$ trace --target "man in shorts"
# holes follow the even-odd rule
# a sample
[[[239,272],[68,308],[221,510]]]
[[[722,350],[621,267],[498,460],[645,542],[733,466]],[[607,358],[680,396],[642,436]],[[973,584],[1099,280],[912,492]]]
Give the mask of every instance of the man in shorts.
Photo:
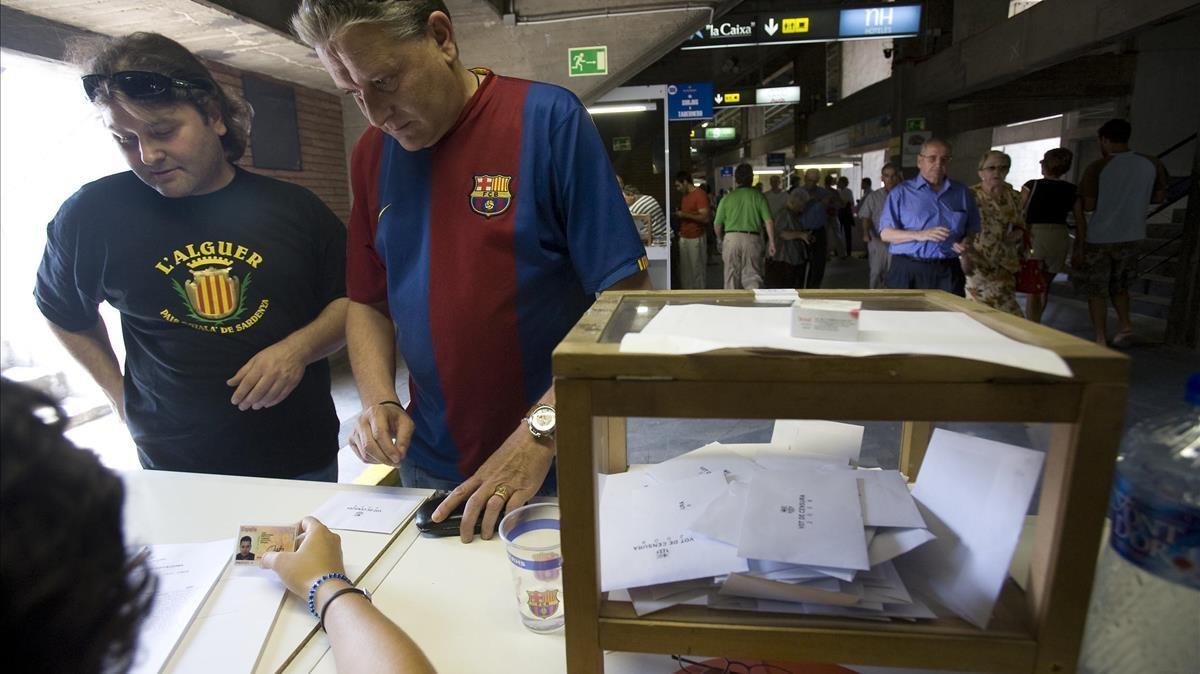
[[[1130,315],[1129,288],[1136,276],[1136,257],[1146,233],[1146,211],[1149,204],[1161,203],[1166,199],[1167,177],[1164,167],[1156,158],[1130,151],[1131,124],[1123,119],[1112,119],[1101,126],[1098,135],[1103,157],[1089,165],[1084,174],[1080,187],[1084,210],[1092,213],[1079,227],[1072,262],[1079,271],[1074,281],[1087,296],[1097,344],[1107,346],[1106,320],[1107,316],[1106,298],[1111,300],[1118,316],[1118,329],[1112,341],[1114,347],[1128,347],[1135,341]]]

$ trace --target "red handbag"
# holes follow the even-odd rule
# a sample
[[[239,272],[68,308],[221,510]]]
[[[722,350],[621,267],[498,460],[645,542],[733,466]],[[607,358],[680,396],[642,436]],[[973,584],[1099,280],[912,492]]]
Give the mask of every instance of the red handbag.
[[[1016,275],[1016,291],[1031,294],[1041,294],[1048,291],[1044,260],[1031,257],[1033,252],[1028,229],[1023,229],[1023,244],[1026,255],[1020,262],[1020,268]]]

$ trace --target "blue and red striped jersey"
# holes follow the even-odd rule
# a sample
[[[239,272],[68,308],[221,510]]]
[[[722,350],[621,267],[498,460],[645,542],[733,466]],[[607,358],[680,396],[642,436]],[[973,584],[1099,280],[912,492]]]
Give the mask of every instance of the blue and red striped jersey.
[[[451,129],[431,148],[411,153],[377,128],[369,128],[357,142],[352,158],[353,209],[349,226],[347,288],[350,299],[364,304],[386,301],[410,375],[410,414],[416,427],[408,456],[420,467],[444,479],[466,479],[500,446],[551,384],[551,352],[593,302],[595,293],[646,267],[645,252],[615,179],[604,145],[586,110],[572,93],[557,86],[488,74]]]

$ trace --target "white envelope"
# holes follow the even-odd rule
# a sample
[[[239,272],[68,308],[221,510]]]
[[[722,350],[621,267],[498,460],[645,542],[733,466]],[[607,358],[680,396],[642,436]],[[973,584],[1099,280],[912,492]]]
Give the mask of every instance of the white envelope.
[[[738,558],[736,547],[691,534],[687,529],[703,509],[726,488],[724,475],[710,474],[664,484],[645,486],[641,475],[613,474],[604,479],[600,505],[601,585],[603,591],[651,585],[703,577],[711,577],[747,569],[746,560]]]
[[[855,476],[862,483],[862,504],[864,524],[868,526],[887,527],[923,528],[925,524],[918,510],[905,480],[897,470],[860,470],[855,472]]]
[[[829,604],[843,606],[851,606],[860,603],[860,597],[855,594],[826,589],[820,586],[786,583],[743,574],[731,574],[717,591],[721,595],[730,595],[782,601]]]
[[[900,558],[905,578],[926,588],[933,599],[974,625],[985,629],[1005,579],[1043,463],[1044,455],[1035,451],[936,428],[930,441],[913,495],[923,508],[926,523],[938,539]]]
[[[893,559],[920,546],[936,538],[934,534],[923,528],[900,529],[896,528],[879,529],[868,545],[868,558],[872,567]]]
[[[710,503],[691,525],[690,530],[702,536],[734,546],[738,544],[748,491],[748,485],[738,482],[729,483],[725,491]]]
[[[863,589],[862,597],[864,601],[875,601],[887,604],[897,603],[902,604],[907,604],[913,601],[900,576],[891,562],[886,562],[873,568],[868,572],[859,573],[856,577],[854,583]]]
[[[865,430],[863,426],[820,420],[777,420],[774,426],[771,443],[787,445],[793,452],[805,455],[823,455],[855,462],[859,459],[863,434]]]
[[[744,482],[763,469],[749,459],[731,452],[720,454],[709,452],[703,452],[698,455],[691,452],[660,463],[648,465],[644,470],[660,482],[670,482],[699,475],[718,474],[725,476],[727,481],[738,480]]]
[[[869,570],[864,529],[855,471],[762,472],[751,481],[738,545],[738,554],[749,559],[761,559],[855,570]]]
[[[714,590],[716,586],[709,578],[707,585],[688,588],[668,595],[656,597],[650,588],[629,588],[627,592],[637,615],[642,616],[677,605],[698,605],[703,606],[707,604],[707,595]]]

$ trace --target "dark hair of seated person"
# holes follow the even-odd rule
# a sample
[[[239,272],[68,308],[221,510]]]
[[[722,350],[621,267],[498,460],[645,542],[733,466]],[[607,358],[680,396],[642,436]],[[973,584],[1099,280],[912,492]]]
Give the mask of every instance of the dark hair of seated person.
[[[4,600],[3,647],[6,659],[24,671],[81,673],[127,671],[136,652],[137,632],[152,603],[155,581],[144,554],[129,554],[124,545],[122,530],[123,482],[103,466],[95,454],[75,448],[63,435],[67,416],[52,399],[28,387],[0,378],[0,514],[4,543],[0,548],[0,576]]]

